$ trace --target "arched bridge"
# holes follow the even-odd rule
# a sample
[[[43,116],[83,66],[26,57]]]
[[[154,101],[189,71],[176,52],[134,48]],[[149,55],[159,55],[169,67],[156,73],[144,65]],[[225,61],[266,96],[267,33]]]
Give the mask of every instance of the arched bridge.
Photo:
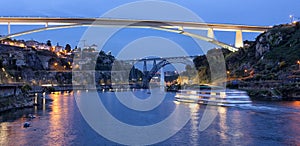
[[[142,20],[120,19],[98,18],[65,18],[57,17],[59,18],[29,17],[0,17],[0,25],[7,25],[8,33],[7,35],[0,37],[0,40],[7,38],[19,36],[32,33],[37,32],[54,29],[70,28],[74,27],[87,26],[95,26],[118,27],[143,28],[147,28],[154,29],[176,33],[188,36],[206,41],[220,46],[228,49],[232,51],[237,51],[239,47],[243,47],[242,32],[263,32],[271,28],[270,26],[251,26],[247,25],[225,24],[208,23],[190,22],[169,21],[153,20]],[[234,47],[225,43],[218,41],[214,39],[214,31],[232,31],[236,32],[235,45]],[[11,34],[11,25],[44,25],[45,27],[30,30]],[[203,36],[191,33],[186,30],[198,30],[208,30],[207,36]]]
[[[132,70],[130,72],[130,76],[134,78],[135,74],[136,76],[134,64],[138,62],[143,62],[143,75],[142,79],[143,84],[143,88],[149,88],[149,84],[151,80],[160,69],[167,65],[172,64],[178,64],[178,63],[187,65],[194,66],[193,61],[192,59],[198,56],[179,56],[175,57],[169,57],[151,58],[147,58],[130,60],[126,60],[126,62],[132,62],[133,66]],[[152,67],[149,71],[147,68],[147,62],[151,62],[152,60],[153,64]]]

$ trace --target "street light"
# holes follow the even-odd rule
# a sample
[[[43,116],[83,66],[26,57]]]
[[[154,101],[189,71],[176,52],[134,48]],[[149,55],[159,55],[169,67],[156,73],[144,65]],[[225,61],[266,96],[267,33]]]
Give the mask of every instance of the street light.
[[[226,71],[227,77],[229,80],[230,76],[230,71]]]
[[[300,60],[298,60],[297,63],[299,65],[298,69],[300,70]]]

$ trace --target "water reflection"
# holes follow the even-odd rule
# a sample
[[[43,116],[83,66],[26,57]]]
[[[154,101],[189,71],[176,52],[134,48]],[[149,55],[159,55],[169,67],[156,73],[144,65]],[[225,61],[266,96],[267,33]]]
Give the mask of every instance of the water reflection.
[[[174,94],[169,94],[166,100],[167,104],[155,112],[142,114],[135,118],[143,125],[150,124],[159,121],[169,115],[172,110],[176,107],[183,106],[188,108],[191,119],[188,124],[175,135],[160,144],[165,145],[245,145],[300,145],[300,101],[290,102],[277,102],[275,103],[263,102],[258,105],[249,108],[221,107],[216,106],[207,109],[216,111],[218,115],[208,128],[202,132],[198,131],[200,121],[207,106],[203,105],[182,103],[174,101]],[[44,104],[40,107],[35,107],[31,109],[26,109],[2,113],[0,116],[0,145],[116,145],[116,143],[109,141],[96,133],[84,120],[77,107],[72,93],[56,93],[45,96],[53,99],[52,103]],[[105,104],[111,105],[107,108],[112,110],[116,116],[120,116],[126,120],[127,115],[122,113],[129,111],[121,111],[126,109],[118,107],[119,103],[114,99],[113,94],[104,92],[100,94],[106,94],[110,97],[106,99]],[[32,126],[26,129],[22,127],[23,123],[29,119],[24,117],[29,114],[35,114],[37,118],[30,120]],[[170,121],[170,129],[178,121],[182,119],[183,114],[177,114],[174,119],[174,123]],[[81,91],[73,91],[77,94],[85,95],[86,90]],[[47,99],[43,99],[41,103],[45,103]]]
[[[4,123],[1,123],[0,130],[1,131],[0,134],[0,144],[7,144],[9,139],[7,139],[7,138],[9,134],[8,129],[9,131],[8,124],[10,123],[6,122],[2,122]]]
[[[218,107],[217,110],[218,110],[219,120],[218,124],[219,124],[220,129],[219,134],[222,140],[227,140],[227,136],[226,133],[228,133],[227,117],[227,109],[223,107]]]
[[[189,105],[191,117],[190,122],[191,122],[191,126],[190,130],[191,130],[190,136],[191,142],[190,140],[191,145],[198,145],[198,141],[199,133],[198,129],[199,127],[199,104],[194,103],[190,103]]]
[[[59,93],[54,93],[56,94],[51,94],[51,96],[50,96],[53,100],[52,106],[52,110],[51,115],[49,121],[49,129],[51,133],[50,136],[49,134],[51,141],[50,140],[48,144],[51,145],[51,143],[52,143],[59,140],[60,137],[64,137],[63,136],[62,130],[58,130],[61,128],[62,124],[62,119],[61,115],[63,109],[64,110],[69,106],[64,105],[64,100],[66,99],[62,97],[64,96],[57,94]],[[59,100],[58,98],[63,98]]]

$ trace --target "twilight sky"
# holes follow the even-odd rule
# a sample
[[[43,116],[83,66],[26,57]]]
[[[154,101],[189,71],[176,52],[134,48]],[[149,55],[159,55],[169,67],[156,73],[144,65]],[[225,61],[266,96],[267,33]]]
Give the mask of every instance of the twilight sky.
[[[299,10],[300,0],[253,0],[249,1],[239,0],[177,0],[170,1],[170,0],[166,2],[173,2],[190,10],[195,13],[206,22],[219,23],[245,24],[252,25],[272,25],[290,22],[289,15],[292,14],[299,18],[300,14],[300,8]],[[134,0],[123,0],[121,1],[113,0],[51,0],[47,1],[37,0],[7,0],[1,2],[0,16],[29,16],[52,17],[99,17],[108,11],[121,5],[131,2],[137,2]],[[74,29],[55,30],[28,35],[16,38],[19,39],[34,39],[45,43],[49,38],[53,44],[58,43],[64,47],[66,43],[70,43],[72,47],[82,42],[79,41],[86,28],[72,28]],[[219,40],[233,45],[235,34],[230,32],[219,32],[215,34],[218,39]],[[29,26],[12,26],[12,32],[15,32],[33,28]],[[244,40],[253,40],[258,34],[252,34],[244,33]],[[0,26],[0,34],[6,34],[7,30],[6,26]],[[152,10],[156,10],[155,6]],[[169,36],[173,38],[177,36]]]

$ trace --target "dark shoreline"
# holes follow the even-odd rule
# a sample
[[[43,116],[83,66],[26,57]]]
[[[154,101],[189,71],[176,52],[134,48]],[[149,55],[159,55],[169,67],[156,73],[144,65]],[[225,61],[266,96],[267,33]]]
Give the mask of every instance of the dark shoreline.
[[[9,100],[14,100],[10,103],[6,103],[8,104],[3,106],[0,108],[0,113],[6,112],[8,111],[22,109],[29,108],[33,108],[33,107],[42,105],[42,99],[43,97],[39,95],[35,96],[30,96],[27,94],[25,95],[12,96],[4,97],[1,98],[8,98]],[[53,101],[50,99],[46,99],[45,98],[46,102],[48,102]],[[36,102],[35,104],[34,98],[36,98]],[[22,98],[22,100],[18,100],[21,98]],[[10,98],[14,98],[13,99],[9,99]]]

